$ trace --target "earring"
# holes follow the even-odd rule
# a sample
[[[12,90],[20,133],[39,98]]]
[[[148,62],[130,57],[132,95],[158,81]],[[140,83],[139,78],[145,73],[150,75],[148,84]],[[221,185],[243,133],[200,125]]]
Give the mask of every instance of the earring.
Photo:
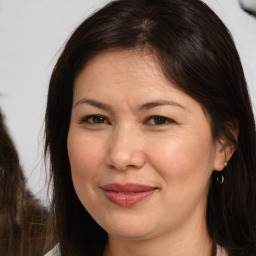
[[[219,184],[223,184],[224,182],[224,176],[221,174],[219,174],[216,179]]]
[[[219,174],[216,179],[219,184],[223,184],[224,182],[224,176],[221,174]],[[224,164],[224,168],[227,167],[228,163],[227,165],[227,162],[224,162],[223,166]]]

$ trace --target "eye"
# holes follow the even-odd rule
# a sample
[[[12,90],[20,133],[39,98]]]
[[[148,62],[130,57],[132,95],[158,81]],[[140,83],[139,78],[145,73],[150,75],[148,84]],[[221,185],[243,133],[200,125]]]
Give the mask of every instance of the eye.
[[[166,125],[171,123],[175,123],[175,121],[169,118],[161,116],[152,116],[148,118],[147,119],[147,123],[149,123],[151,125]]]
[[[88,115],[90,116],[83,117],[80,121],[80,123],[84,123],[96,125],[94,124],[109,124],[109,122],[104,116],[100,115]]]

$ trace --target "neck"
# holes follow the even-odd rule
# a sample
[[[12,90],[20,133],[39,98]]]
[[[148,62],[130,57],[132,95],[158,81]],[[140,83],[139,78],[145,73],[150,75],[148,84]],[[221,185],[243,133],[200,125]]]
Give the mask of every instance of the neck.
[[[115,237],[109,236],[109,240],[105,250],[104,256],[153,256],[157,255],[166,256],[210,256],[212,249],[212,242],[208,234],[205,222],[205,218],[201,218],[198,222],[194,222],[192,227],[190,226],[189,230],[186,229],[175,231],[170,234],[164,234],[160,237],[155,238],[132,240],[128,240],[120,239]]]

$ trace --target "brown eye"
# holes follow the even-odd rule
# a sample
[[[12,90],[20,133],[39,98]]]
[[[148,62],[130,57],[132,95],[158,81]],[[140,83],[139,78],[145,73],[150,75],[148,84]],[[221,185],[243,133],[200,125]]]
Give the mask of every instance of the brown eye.
[[[165,124],[167,121],[167,119],[163,117],[154,117],[154,123],[158,125],[163,124]]]
[[[80,121],[81,123],[96,124],[107,124],[109,123],[107,119],[104,116],[100,115],[91,115],[89,116],[88,116],[84,118]]]
[[[174,123],[174,121],[172,119],[161,116],[152,116],[148,118],[148,123],[152,125],[164,125],[172,123]]]

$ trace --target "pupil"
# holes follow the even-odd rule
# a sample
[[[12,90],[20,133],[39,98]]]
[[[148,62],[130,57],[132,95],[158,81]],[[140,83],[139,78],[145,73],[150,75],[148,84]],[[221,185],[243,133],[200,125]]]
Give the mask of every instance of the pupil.
[[[97,116],[93,118],[93,122],[96,123],[103,123],[104,121],[103,117]]]
[[[165,118],[161,117],[155,117],[155,123],[158,124],[164,124],[165,122]]]

